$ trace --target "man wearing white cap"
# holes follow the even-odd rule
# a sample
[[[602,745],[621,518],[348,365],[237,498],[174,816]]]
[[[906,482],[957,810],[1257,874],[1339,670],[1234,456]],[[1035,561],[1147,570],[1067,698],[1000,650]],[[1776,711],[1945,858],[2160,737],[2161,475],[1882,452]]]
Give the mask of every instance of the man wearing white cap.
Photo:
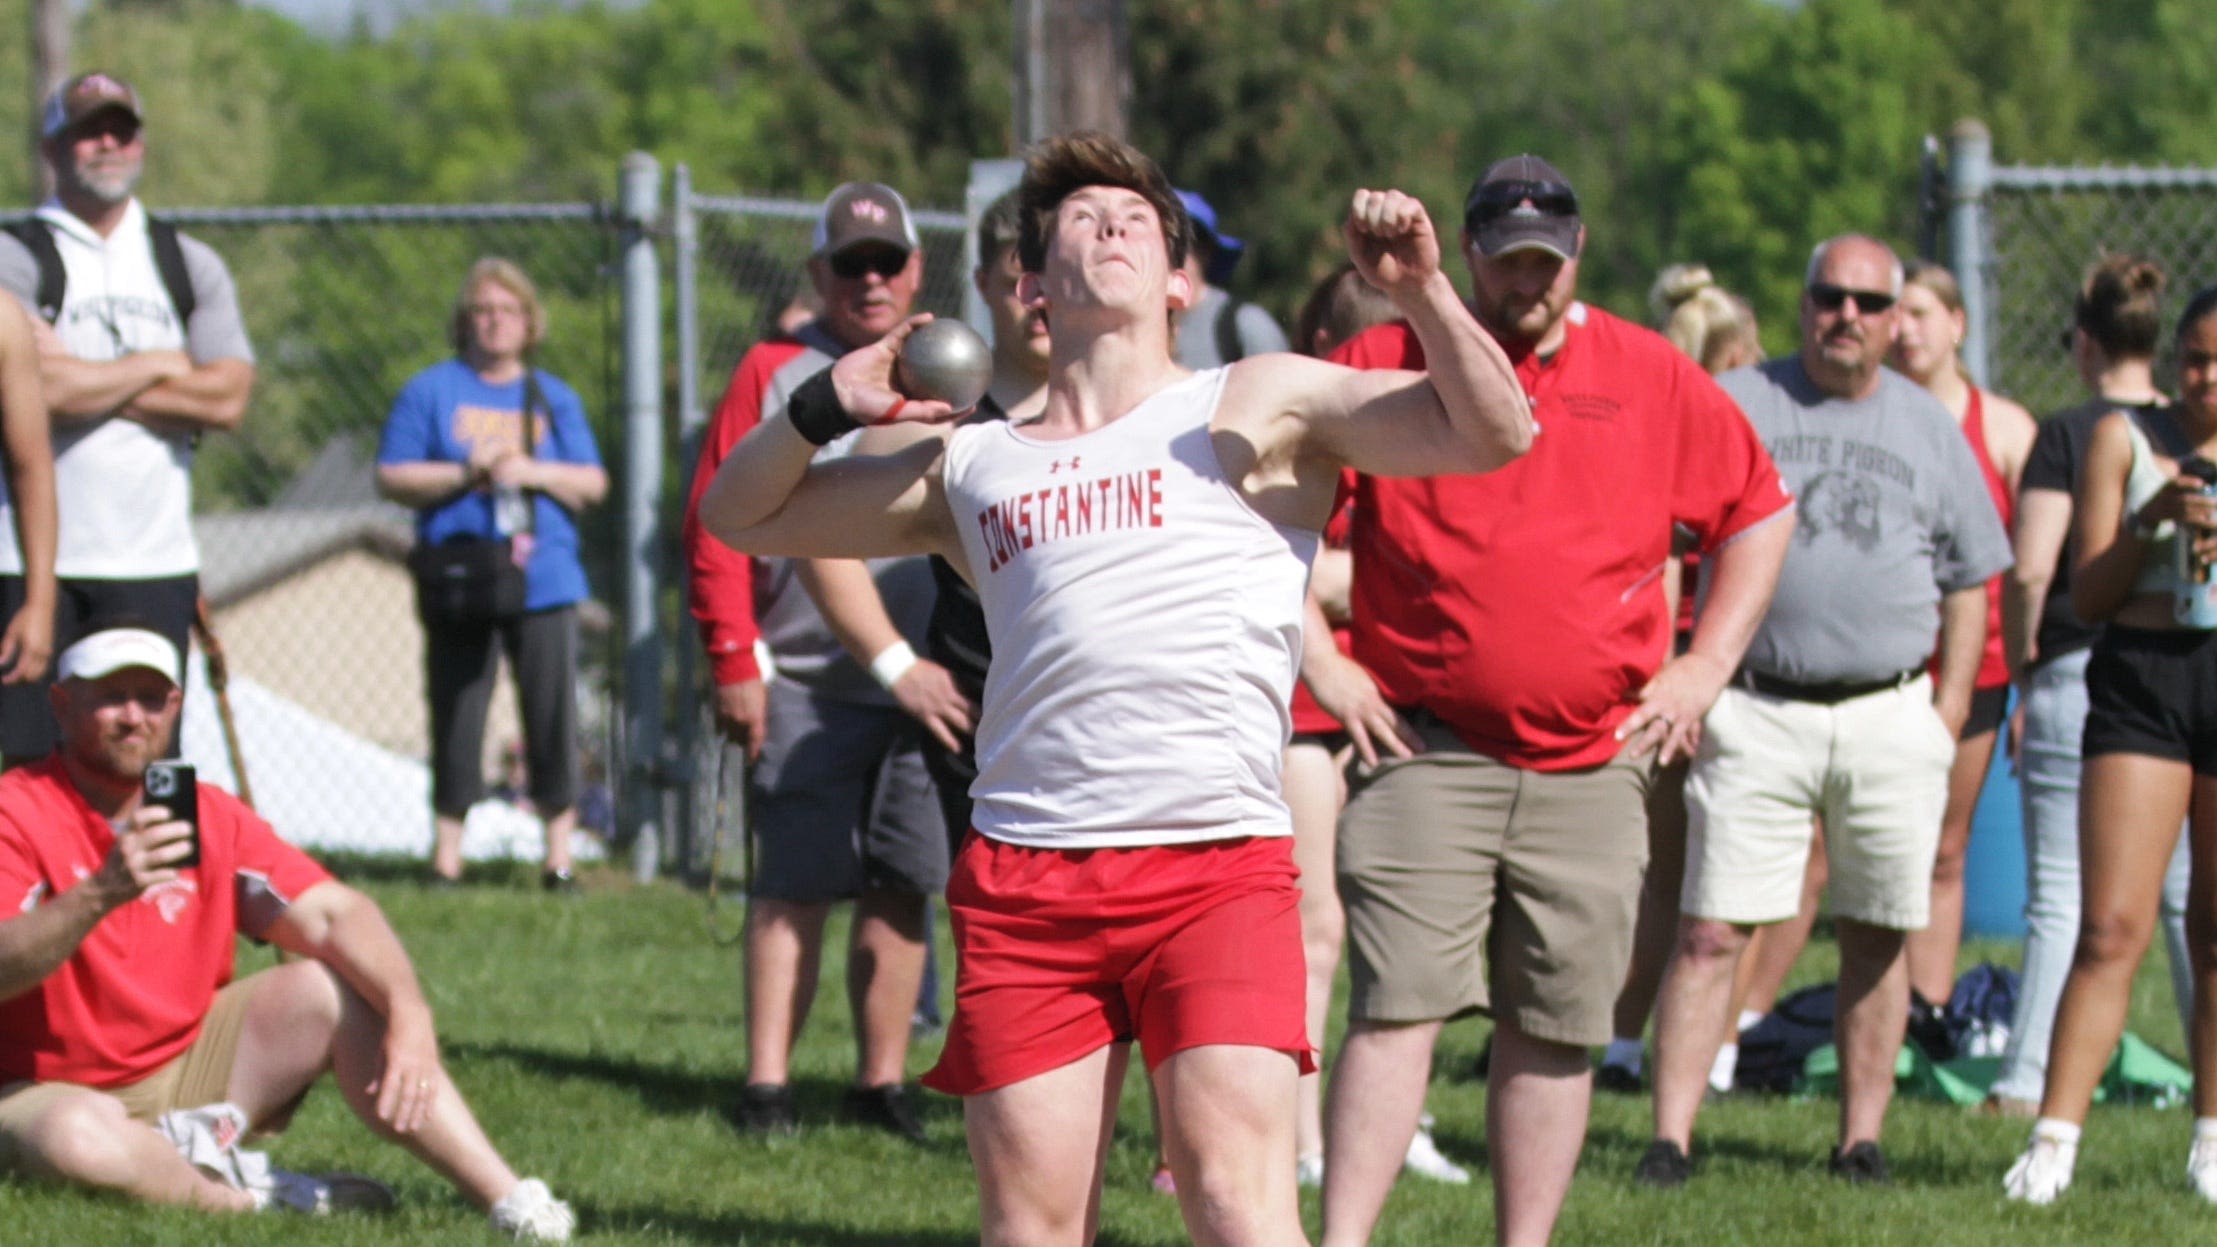
[[[330,1069],[348,1105],[373,1131],[423,1159],[518,1240],[566,1241],[575,1219],[538,1179],[519,1179],[491,1146],[441,1064],[432,1017],[406,953],[374,901],[336,881],[225,791],[199,786],[197,827],[142,797],[148,764],[163,756],[181,707],[178,650],[158,632],[115,626],[84,637],[60,655],[51,699],[62,737],[56,755],[0,777],[0,914],[0,1022],[0,1168],[36,1180],[93,1187],[152,1202],[236,1211],[277,1206],[312,1212],[391,1205],[391,1192],[367,1178],[290,1175],[236,1146],[250,1132],[282,1130],[309,1087]],[[274,944],[298,959],[232,982],[234,945],[240,932]]]
[[[41,381],[51,417],[60,516],[56,569],[59,580],[54,644],[64,647],[81,634],[85,620],[124,614],[143,619],[182,651],[197,600],[199,559],[191,528],[190,465],[200,435],[240,427],[255,377],[254,359],[230,274],[214,250],[148,214],[135,196],[146,150],[141,97],[128,82],[94,71],[69,80],[47,101],[40,150],[54,172],[55,196],[0,239],[0,286],[36,314]],[[55,744],[42,686],[0,689],[0,752],[10,765],[44,756]],[[10,549],[0,543],[0,575],[21,570]]]
[[[1341,1247],[1367,1242],[1419,1119],[1435,1039],[1445,1021],[1483,1011],[1494,1017],[1488,1112],[1499,1243],[1547,1241],[1582,1149],[1591,1088],[1586,1049],[1610,1039],[1612,1005],[1625,973],[1647,852],[1646,794],[1656,765],[1693,752],[1704,713],[1732,673],[1767,604],[1792,532],[1790,498],[1745,416],[1702,370],[1660,336],[1577,301],[1574,291],[1585,234],[1574,190],[1549,162],[1525,154],[1494,163],[1466,196],[1462,246],[1473,284],[1472,313],[1512,361],[1539,428],[1531,454],[1490,476],[1361,477],[1353,494],[1353,658],[1313,646],[1304,672],[1319,703],[1347,725],[1362,756],[1340,826],[1337,881],[1348,919],[1350,1026],[1329,1090],[1323,1244]],[[1695,534],[1704,561],[1706,597],[1687,653],[1675,657],[1662,576],[1677,525]],[[1387,324],[1350,340],[1333,358],[1367,368],[1424,368],[1423,346],[1405,324]]]

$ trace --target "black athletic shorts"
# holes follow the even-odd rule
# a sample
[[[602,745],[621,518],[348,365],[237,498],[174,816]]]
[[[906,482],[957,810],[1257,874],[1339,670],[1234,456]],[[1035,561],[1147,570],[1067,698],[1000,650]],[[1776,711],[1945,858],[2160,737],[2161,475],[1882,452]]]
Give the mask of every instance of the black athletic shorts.
[[[1975,689],[1967,718],[1958,736],[1958,740],[1967,740],[1983,734],[1997,731],[2005,719],[2008,707],[2009,685],[2003,684],[1987,688]]]
[[[2083,739],[2083,755],[2130,753],[2190,763],[2196,773],[2217,776],[2217,633],[2181,630],[2149,630],[2110,625],[2095,644],[2086,674],[2089,708]]]

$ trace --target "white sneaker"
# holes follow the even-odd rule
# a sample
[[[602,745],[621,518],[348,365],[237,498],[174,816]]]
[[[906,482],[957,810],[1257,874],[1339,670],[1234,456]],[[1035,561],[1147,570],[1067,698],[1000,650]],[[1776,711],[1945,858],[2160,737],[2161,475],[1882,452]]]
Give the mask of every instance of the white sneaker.
[[[2043,1206],[2053,1203],[2070,1185],[2075,1167],[2077,1143],[2035,1133],[2024,1152],[2005,1175],[2004,1188],[2009,1199]]]
[[[1404,1170],[1440,1182],[1457,1185],[1469,1184],[1470,1176],[1467,1170],[1453,1162],[1440,1153],[1431,1134],[1435,1119],[1428,1113],[1421,1116],[1418,1129],[1412,1138],[1404,1160]]]
[[[521,1242],[568,1242],[575,1228],[575,1215],[566,1203],[555,1198],[545,1183],[537,1178],[525,1178],[514,1189],[491,1207],[489,1214],[492,1227]]]
[[[2196,1193],[2206,1201],[2217,1203],[2217,1139],[2197,1139],[2192,1146],[2187,1164],[2187,1175]]]
[[[1323,1182],[1324,1172],[1324,1158],[1321,1153],[1298,1158],[1296,1169],[1297,1186],[1305,1188],[1320,1188]]]

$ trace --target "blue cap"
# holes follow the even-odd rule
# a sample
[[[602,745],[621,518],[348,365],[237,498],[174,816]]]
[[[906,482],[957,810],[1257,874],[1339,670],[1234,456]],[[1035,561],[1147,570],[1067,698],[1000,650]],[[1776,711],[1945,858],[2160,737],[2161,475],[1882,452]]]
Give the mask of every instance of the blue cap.
[[[1176,191],[1197,231],[1206,234],[1214,253],[1203,275],[1211,285],[1224,285],[1244,252],[1244,241],[1219,232],[1217,213],[1199,193],[1181,189]]]

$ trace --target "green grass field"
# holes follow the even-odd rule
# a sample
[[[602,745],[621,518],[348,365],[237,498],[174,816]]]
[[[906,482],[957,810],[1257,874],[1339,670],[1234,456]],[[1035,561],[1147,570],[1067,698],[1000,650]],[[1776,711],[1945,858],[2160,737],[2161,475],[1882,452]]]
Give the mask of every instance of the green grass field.
[[[804,1135],[771,1143],[737,1137],[717,1111],[738,1092],[741,1061],[738,949],[714,942],[701,895],[666,886],[635,888],[611,874],[571,901],[542,898],[521,872],[455,892],[433,892],[369,869],[355,877],[384,904],[412,950],[439,1015],[451,1072],[518,1171],[543,1176],[579,1210],[583,1241],[610,1244],[747,1244],[756,1247],[948,1247],[976,1241],[975,1193],[955,1101],[927,1099],[928,1148],[830,1122],[853,1059],[838,961],[828,958],[823,992],[798,1062]],[[2191,1197],[2181,1176],[2191,1123],[2185,1111],[2095,1110],[2076,1186],[2059,1206],[2041,1211],[2004,1204],[1998,1179],[2025,1139],[2025,1127],[1942,1106],[1897,1100],[1885,1141],[1898,1185],[1877,1191],[1844,1188],[1822,1170],[1836,1111],[1830,1102],[1729,1101],[1704,1113],[1697,1179],[1681,1192],[1636,1190],[1627,1177],[1649,1134],[1645,1099],[1598,1096],[1588,1145],[1557,1239],[1564,1244],[1918,1244],[2185,1242],[2208,1237],[2217,1214]],[[496,1241],[479,1214],[404,1154],[373,1141],[325,1087],[272,1150],[279,1164],[301,1170],[359,1169],[393,1183],[402,1207],[387,1218],[266,1216],[225,1219],[132,1207],[79,1194],[0,1183],[0,1247],[472,1243]],[[1137,1083],[1127,1087],[1099,1241],[1111,1247],[1150,1247],[1186,1241],[1173,1203],[1147,1189],[1153,1144]],[[1406,1178],[1395,1191],[1375,1241],[1382,1246],[1480,1243],[1491,1238],[1491,1191],[1482,1180],[1459,1189]],[[1484,1160],[1484,1090],[1469,1074],[1485,1025],[1451,1027],[1437,1059],[1430,1101],[1442,1150],[1469,1164]],[[2168,1053],[2182,1051],[2159,956],[2142,972],[2132,1026]],[[1831,977],[1830,946],[1814,947],[1796,979]],[[241,971],[265,964],[267,952],[245,951]],[[911,1069],[925,1068],[936,1046],[920,1044]],[[1304,1192],[1304,1213],[1315,1232],[1315,1194]],[[715,916],[729,930],[739,915],[729,906]],[[1973,947],[1968,959],[2012,952]]]

